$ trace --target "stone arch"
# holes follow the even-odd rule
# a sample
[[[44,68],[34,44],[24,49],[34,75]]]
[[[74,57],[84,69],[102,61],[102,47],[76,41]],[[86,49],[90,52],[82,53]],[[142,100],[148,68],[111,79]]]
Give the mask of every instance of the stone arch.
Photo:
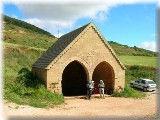
[[[92,80],[94,80],[95,84],[95,89],[94,93],[99,93],[98,90],[98,88],[99,80],[103,80],[105,84],[105,93],[108,94],[112,94],[114,90],[115,79],[115,75],[113,67],[107,62],[105,61],[101,62],[95,67],[95,68],[92,75]]]
[[[82,95],[86,95],[86,84],[89,76],[87,68],[85,67],[83,63],[82,63],[77,60],[72,60],[74,61],[69,62],[64,69],[62,75],[62,79],[61,84],[62,88],[62,92],[64,96],[73,96]]]

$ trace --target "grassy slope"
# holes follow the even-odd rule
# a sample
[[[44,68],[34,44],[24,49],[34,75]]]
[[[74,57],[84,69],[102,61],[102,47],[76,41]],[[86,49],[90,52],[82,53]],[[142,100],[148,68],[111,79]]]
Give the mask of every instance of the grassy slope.
[[[10,45],[6,44],[5,43],[4,56],[5,71],[4,74],[5,72],[5,77],[6,77],[9,79],[6,80],[10,80],[9,77],[10,78],[15,79],[16,76],[18,72],[19,71],[24,67],[31,69],[32,64],[36,61],[37,57],[39,57],[42,53],[43,51],[27,47],[20,46],[16,47],[18,46],[14,44],[13,45],[9,44]]]
[[[4,30],[3,31],[5,44],[4,42],[4,80],[5,78],[4,85],[4,97],[6,100],[14,102],[18,104],[22,104],[29,105],[37,107],[45,107],[49,106],[51,107],[55,105],[55,104],[59,104],[63,103],[63,96],[54,94],[50,92],[49,92],[45,89],[45,85],[43,84],[37,87],[34,87],[26,86],[23,84],[26,79],[27,78],[23,78],[21,82],[17,82],[18,73],[24,68],[31,70],[31,66],[44,51],[51,45],[56,41],[56,38],[47,32],[33,26],[24,22],[20,21],[7,17],[7,21],[5,18]]]
[[[4,73],[5,85],[5,98],[11,101],[15,102],[19,104],[26,104],[39,107],[47,106],[49,104],[57,102],[49,98],[54,98],[55,100],[59,99],[61,104],[63,102],[62,97],[58,98],[57,96],[53,96],[48,93],[45,91],[44,86],[37,89],[29,88],[26,87],[21,85],[17,86],[20,83],[16,84],[18,83],[15,84],[17,77],[18,72],[23,68],[28,68],[30,71],[31,67],[31,66],[42,53],[57,40],[56,38],[47,32],[40,29],[27,23],[20,21],[7,17],[5,17],[4,22],[4,28],[3,32],[5,44],[4,45],[4,59],[5,69]],[[120,57],[122,59],[122,63],[124,60],[124,64],[128,64],[128,56],[124,56]],[[115,44],[110,43],[111,45],[112,46],[119,55],[125,55],[121,53],[117,52],[122,46],[120,46],[117,50],[114,48]],[[31,90],[33,95],[36,93],[37,97],[33,99],[32,95],[28,96],[28,93],[29,95]],[[19,89],[24,90],[24,89],[27,91],[23,91],[21,92],[25,94],[20,94],[16,91]],[[46,98],[43,98],[44,94],[48,95],[53,97]],[[154,56],[153,53],[149,53],[151,54],[147,56]],[[124,50],[125,48],[121,49],[121,50],[125,52]],[[39,97],[41,100],[35,99]],[[137,60],[137,58],[139,56],[135,56]],[[41,102],[36,102],[36,101],[40,101]],[[130,54],[128,55],[132,55],[134,54]],[[134,59],[134,55],[133,58],[130,59]],[[140,63],[135,63],[138,64]],[[129,78],[131,77],[126,77]]]
[[[118,55],[122,55],[133,56],[148,56],[153,57],[154,55],[154,57],[158,54],[156,53],[151,51],[136,47],[137,46],[132,47],[126,46],[128,45],[123,45],[112,41],[108,41],[109,43]]]
[[[22,21],[18,20],[5,16],[4,19],[4,31],[3,29],[4,41],[7,43],[19,44],[21,45],[33,47],[46,49],[50,46],[57,40],[54,36],[47,32],[34,26]]]
[[[132,56],[126,55],[122,55],[118,57],[120,58],[120,60],[126,65],[138,65],[143,66],[156,67],[157,57],[142,56]]]
[[[136,47],[137,46],[132,47],[126,46],[128,45],[123,45],[112,41],[108,41],[109,43],[115,51],[116,53],[119,57],[123,64],[128,65],[136,65],[145,66],[152,67],[156,67],[156,65],[157,53],[151,51]]]
[[[49,33],[45,31],[27,23],[16,19],[5,16],[4,17],[4,27],[3,31],[4,39],[4,50],[5,72],[5,76],[7,76],[10,74],[15,74],[21,69],[24,67],[31,69],[31,66],[42,53],[44,51],[56,41],[57,39]]]

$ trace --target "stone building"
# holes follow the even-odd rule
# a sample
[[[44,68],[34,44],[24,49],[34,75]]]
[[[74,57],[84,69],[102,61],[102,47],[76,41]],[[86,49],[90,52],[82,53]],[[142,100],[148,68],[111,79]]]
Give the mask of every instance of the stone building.
[[[111,94],[115,90],[123,90],[125,83],[125,67],[120,61],[116,55],[114,51],[105,39],[100,33],[94,24],[90,23],[77,29],[62,36],[33,64],[32,69],[33,74],[37,76],[46,82],[47,89],[53,92],[58,93],[62,93],[69,96],[74,95],[86,95],[86,84],[89,79],[95,81],[95,89],[94,93],[97,93],[99,80],[101,79],[104,81],[106,88],[106,94]]]

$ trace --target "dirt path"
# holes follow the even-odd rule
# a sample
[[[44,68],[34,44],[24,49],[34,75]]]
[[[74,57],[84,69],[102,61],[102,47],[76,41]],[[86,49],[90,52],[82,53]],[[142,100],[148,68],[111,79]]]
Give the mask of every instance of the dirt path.
[[[65,104],[59,106],[54,108],[45,109],[41,108],[35,108],[28,106],[19,106],[14,104],[8,103],[5,104],[5,106],[6,114],[9,116],[35,116],[33,117],[40,116],[87,116],[150,116],[155,114],[156,112],[156,94],[150,93],[146,98],[142,99],[123,98],[119,98],[107,96],[105,99],[100,99],[96,96],[91,100],[81,99],[83,98],[79,97],[75,98],[76,97],[65,98]]]

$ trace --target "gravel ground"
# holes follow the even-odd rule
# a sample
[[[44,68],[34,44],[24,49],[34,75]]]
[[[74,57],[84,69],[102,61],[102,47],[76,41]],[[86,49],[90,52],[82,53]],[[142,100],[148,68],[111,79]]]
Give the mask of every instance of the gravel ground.
[[[93,96],[91,100],[87,100],[82,97],[65,97],[65,103],[54,108],[50,108],[46,109],[42,108],[36,108],[28,106],[21,106],[11,103],[5,103],[5,107],[4,105],[6,115],[10,118],[14,118],[18,116],[21,117],[31,117],[37,118],[41,116],[42,117],[46,117],[57,116],[55,117],[61,116],[65,116],[72,117],[70,116],[90,117],[111,116],[114,118],[113,116],[118,117],[139,117],[143,116],[148,117],[155,115],[156,111],[156,94],[154,93],[148,93],[147,97],[143,99],[123,98],[121,98],[106,96],[105,99],[101,99],[97,96]],[[14,120],[18,120],[18,118],[17,119]]]

